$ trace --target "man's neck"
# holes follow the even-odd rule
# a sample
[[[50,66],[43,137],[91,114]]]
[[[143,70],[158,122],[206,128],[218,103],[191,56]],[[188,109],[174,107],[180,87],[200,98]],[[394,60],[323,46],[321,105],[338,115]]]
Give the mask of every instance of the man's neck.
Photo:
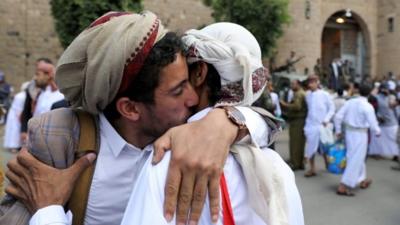
[[[210,106],[209,97],[209,92],[208,88],[204,85],[202,85],[202,86],[195,89],[195,90],[199,97],[199,103],[196,108],[196,112],[198,112]]]
[[[132,124],[132,122],[128,121],[127,121],[121,117],[121,118],[113,120],[111,120],[107,119],[111,125],[122,138],[128,143],[138,148],[143,149],[148,145],[155,141],[156,138],[144,134],[142,130]]]

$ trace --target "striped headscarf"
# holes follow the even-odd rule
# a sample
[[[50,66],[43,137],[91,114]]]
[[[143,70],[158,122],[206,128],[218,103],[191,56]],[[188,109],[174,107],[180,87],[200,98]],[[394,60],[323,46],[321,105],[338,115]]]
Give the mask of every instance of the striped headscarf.
[[[81,107],[85,110],[93,114],[97,114],[113,101],[117,94],[125,91],[141,69],[145,60],[152,48],[167,32],[156,15],[148,11],[139,14],[135,14],[124,12],[110,12],[102,16],[93,22],[89,27],[79,34],[62,55],[59,61],[56,72],[56,82],[61,91],[74,108]]]

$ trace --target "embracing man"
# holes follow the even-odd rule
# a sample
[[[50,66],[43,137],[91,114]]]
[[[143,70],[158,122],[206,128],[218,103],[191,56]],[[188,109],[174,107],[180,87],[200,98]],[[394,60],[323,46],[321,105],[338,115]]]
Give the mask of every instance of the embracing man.
[[[105,15],[96,20],[73,41],[62,56],[57,67],[56,80],[61,90],[74,108],[80,107],[97,116],[100,143],[83,224],[120,224],[132,189],[144,164],[153,155],[153,141],[170,128],[185,122],[198,102],[198,98],[189,82],[188,71],[180,39],[173,33],[167,33],[156,16],[149,12],[134,14],[113,12]],[[208,186],[211,214],[217,222],[219,210],[219,178],[231,144],[241,132],[250,133],[252,138],[258,134],[244,121],[251,121],[256,124],[265,124],[263,118],[247,108],[237,108],[212,109],[202,120],[171,129],[166,137],[173,149],[165,189],[164,217],[171,221],[177,207],[178,222],[183,223],[189,220],[194,223],[198,221]],[[71,213],[65,214],[63,207],[57,206],[65,204],[69,197],[59,198],[54,201],[43,201],[37,205],[39,199],[49,193],[57,196],[57,190],[70,193],[72,185],[59,186],[50,184],[65,183],[65,170],[54,170],[36,161],[25,150],[15,160],[10,162],[8,176],[13,185],[7,188],[8,192],[19,198],[35,214],[30,224],[71,224]],[[79,126],[76,117],[70,109],[60,109],[30,121],[29,149],[33,154],[48,164],[61,169],[69,167],[74,161],[73,154],[78,142]],[[54,175],[53,180],[37,179],[43,170]],[[231,114],[242,114],[238,111],[243,110],[246,118],[241,121]],[[52,216],[58,214],[64,215],[64,221],[53,220]],[[7,205],[2,204],[0,210],[7,211]],[[93,160],[94,156],[89,154],[86,159]],[[22,185],[28,183],[28,190]],[[245,131],[245,124],[250,131]],[[28,218],[27,212],[21,211]]]
[[[249,144],[245,138],[239,142],[231,146],[230,153],[225,163],[220,183],[221,209],[218,223],[212,223],[212,218],[207,209],[210,203],[206,200],[199,224],[204,225],[216,224],[257,225],[304,225],[303,215],[300,196],[295,183],[294,175],[290,168],[276,152],[268,148],[268,143],[257,141]],[[245,28],[237,24],[223,22],[209,25],[200,30],[188,30],[182,38],[187,53],[187,60],[189,64],[189,76],[191,83],[199,97],[199,103],[196,113],[188,121],[193,122],[203,117],[211,110],[222,105],[239,106],[249,105],[258,99],[267,83],[268,72],[262,65],[261,49],[255,37]],[[153,166],[150,160],[144,165],[137,182],[132,192],[125,214],[122,225],[144,224],[173,225],[176,221],[168,222],[163,217],[164,188],[170,156],[169,152],[160,164]],[[267,141],[273,130],[268,133],[263,133],[261,128],[260,134],[264,136]]]

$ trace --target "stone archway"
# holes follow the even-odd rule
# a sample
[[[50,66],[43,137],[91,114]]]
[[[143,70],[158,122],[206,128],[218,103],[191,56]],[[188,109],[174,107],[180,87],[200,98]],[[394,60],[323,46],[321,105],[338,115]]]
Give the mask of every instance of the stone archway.
[[[367,75],[371,75],[371,46],[370,33],[367,25],[363,19],[354,11],[339,10],[329,16],[326,20],[322,29],[321,40],[321,59],[324,67],[327,68],[334,59],[338,58],[348,62],[348,66],[350,70],[351,80],[360,81]]]

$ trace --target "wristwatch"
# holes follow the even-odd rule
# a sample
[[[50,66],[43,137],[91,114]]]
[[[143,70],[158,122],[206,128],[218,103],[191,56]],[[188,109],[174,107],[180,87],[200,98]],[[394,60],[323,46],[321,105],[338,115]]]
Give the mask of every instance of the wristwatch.
[[[241,112],[237,109],[235,107],[229,106],[221,106],[217,108],[221,108],[224,109],[225,113],[226,113],[227,117],[231,122],[237,126],[238,126],[239,130],[242,130],[247,129],[246,125],[245,121],[246,122],[245,118]]]

